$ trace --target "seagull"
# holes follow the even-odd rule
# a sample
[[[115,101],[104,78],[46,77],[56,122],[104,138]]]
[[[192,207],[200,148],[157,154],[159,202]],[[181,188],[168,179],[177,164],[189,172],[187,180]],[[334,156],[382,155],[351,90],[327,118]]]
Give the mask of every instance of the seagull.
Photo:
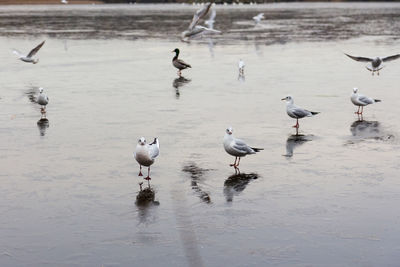
[[[64,4],[68,4],[68,1],[66,0],[61,0],[61,3]]]
[[[142,167],[142,165],[146,167],[148,167],[148,176],[143,179],[147,180],[151,180],[150,175],[150,166],[154,163],[155,159],[159,154],[159,143],[158,138],[155,138],[153,142],[150,144],[146,144],[146,139],[142,136],[138,141],[135,152],[134,151],[134,156],[137,162],[139,163],[140,167],[140,171],[138,176],[143,176],[142,171],[141,173]]]
[[[28,63],[32,63],[35,64],[39,62],[39,59],[32,58],[39,50],[43,45],[46,42],[44,41],[30,51],[28,55],[24,55],[19,52],[18,50],[14,49],[13,52],[15,54],[19,57],[19,59],[23,61]]]
[[[381,57],[370,58],[364,57],[360,57],[352,56],[348,54],[345,53],[345,55],[356,61],[365,62],[370,62],[370,64],[366,65],[366,68],[373,73],[372,74],[373,76],[376,71],[378,76],[379,75],[379,71],[384,67],[382,64],[382,63],[400,58],[400,54],[398,54],[386,57],[381,58]]]
[[[207,3],[200,9],[196,11],[193,17],[192,21],[189,26],[188,29],[181,33],[181,40],[187,42],[190,38],[194,38],[207,33],[220,33],[220,31],[216,30],[214,30],[210,25],[210,29],[204,26],[197,25],[200,19],[204,17],[208,12],[212,4],[213,3]]]
[[[357,113],[356,111],[355,114],[362,115],[363,113],[363,107],[377,102],[381,102],[381,100],[375,99],[359,94],[358,93],[358,88],[353,88],[353,92],[351,96],[351,102],[358,107]],[[360,106],[361,108],[361,113],[360,110]]]
[[[264,13],[259,13],[258,15],[253,17],[253,21],[254,19],[256,26],[259,22],[260,23],[261,20],[265,18],[264,15]]]
[[[181,70],[188,68],[191,68],[191,65],[188,64],[183,61],[184,60],[178,59],[178,58],[180,51],[177,47],[174,51],[171,51],[176,53],[172,60],[172,63],[174,67],[178,69],[178,74],[180,78],[181,76]]]
[[[286,100],[286,108],[287,114],[291,117],[296,119],[296,125],[292,126],[295,128],[296,128],[296,135],[298,135],[298,131],[299,125],[298,119],[300,119],[306,117],[311,117],[319,113],[320,112],[315,112],[306,110],[295,105],[294,106],[294,101],[292,96],[288,96],[280,100]]]
[[[264,149],[262,148],[254,148],[249,146],[243,141],[234,137],[233,137],[232,133],[233,131],[232,127],[230,127],[226,129],[226,133],[224,137],[223,142],[224,148],[227,153],[233,156],[235,156],[235,162],[229,166],[233,166],[236,170],[238,167],[240,162],[240,158],[250,154],[254,154],[259,151]]]
[[[241,59],[240,58],[238,65],[239,71],[239,75],[244,75],[244,70],[245,64],[243,60]]]
[[[41,109],[41,113],[44,114],[46,113],[46,105],[48,104],[49,100],[48,96],[44,93],[43,92],[44,89],[41,86],[39,89],[39,95],[37,99],[37,103],[42,106]]]

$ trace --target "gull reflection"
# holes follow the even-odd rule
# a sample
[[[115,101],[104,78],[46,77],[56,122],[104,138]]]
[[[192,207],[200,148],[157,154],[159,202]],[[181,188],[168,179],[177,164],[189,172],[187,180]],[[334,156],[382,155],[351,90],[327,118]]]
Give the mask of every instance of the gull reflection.
[[[47,128],[49,128],[49,120],[47,118],[43,118],[43,116],[37,123],[38,128],[40,133],[40,136],[45,136]]]
[[[191,81],[190,79],[186,79],[185,77],[181,76],[179,77],[174,79],[172,85],[175,88],[176,92],[176,98],[178,99],[180,96],[179,88],[183,86]]]
[[[144,223],[149,221],[149,217],[151,214],[150,209],[151,211],[151,207],[156,206],[160,204],[159,202],[154,200],[155,198],[155,192],[153,188],[149,187],[148,187],[144,189],[142,188],[143,182],[141,182],[140,184],[139,182],[140,190],[136,197],[136,201],[135,203],[138,208],[138,212],[139,220],[140,223]]]
[[[350,127],[350,131],[352,135],[355,139],[363,140],[368,139],[383,140],[387,140],[391,139],[395,136],[384,131],[380,123],[376,121],[357,120],[352,123]]]
[[[246,187],[251,180],[254,180],[258,178],[258,174],[254,173],[250,173],[246,174],[247,173],[234,172],[236,173],[232,175],[227,178],[224,183],[224,193],[227,202],[231,202],[233,201],[233,197],[239,195]]]
[[[286,142],[286,153],[287,154],[283,155],[289,158],[293,156],[293,152],[295,148],[307,142],[312,140],[312,136],[310,135],[293,135],[289,136]]]
[[[211,203],[211,199],[208,193],[203,190],[200,185],[198,184],[202,182],[204,174],[206,171],[210,171],[208,169],[204,169],[197,166],[196,163],[192,162],[193,163],[189,163],[183,167],[182,171],[185,172],[189,173],[191,178],[191,185],[192,189],[196,192],[201,200],[206,203]]]

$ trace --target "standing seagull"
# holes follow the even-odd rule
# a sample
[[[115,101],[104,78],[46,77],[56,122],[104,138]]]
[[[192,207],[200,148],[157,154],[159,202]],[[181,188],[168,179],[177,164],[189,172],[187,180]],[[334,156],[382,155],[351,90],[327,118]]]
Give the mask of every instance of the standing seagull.
[[[351,97],[351,101],[354,105],[358,106],[358,110],[354,113],[356,114],[361,115],[363,114],[363,107],[376,102],[381,102],[381,100],[371,98],[357,93],[358,92],[358,88],[354,88]],[[360,108],[361,106],[361,110],[360,112]]]
[[[254,154],[259,151],[264,149],[262,148],[254,148],[249,146],[243,141],[232,136],[233,129],[230,126],[226,131],[223,141],[224,148],[227,153],[233,156],[235,156],[235,162],[229,166],[233,166],[236,170],[238,167],[240,162],[240,158],[245,156],[249,154]]]
[[[244,75],[244,70],[245,64],[243,60],[241,59],[240,58],[238,65],[239,71],[239,75]]]
[[[253,17],[253,21],[254,20],[256,25],[259,24],[262,19],[264,19],[264,13],[259,13],[258,15]]]
[[[43,45],[46,42],[44,41],[30,51],[28,55],[24,55],[19,52],[18,50],[14,49],[13,52],[15,54],[19,57],[19,59],[23,61],[28,63],[32,63],[35,64],[39,62],[39,59],[32,58],[39,50]]]
[[[43,89],[41,86],[39,89],[39,95],[37,99],[37,103],[42,106],[41,109],[42,116],[44,114],[46,114],[46,105],[48,104],[49,100],[48,96],[44,93],[43,94]]]
[[[174,51],[171,51],[176,53],[172,60],[172,62],[173,66],[177,68],[179,70],[178,73],[179,77],[181,77],[181,70],[188,68],[191,68],[191,66],[183,61],[183,60],[178,59],[178,58],[180,51],[177,47]]]
[[[140,165],[140,169],[139,176],[143,176],[142,171],[141,173],[142,167],[142,165],[146,167],[148,167],[148,176],[143,179],[147,180],[151,180],[150,175],[150,166],[154,163],[155,159],[159,154],[159,143],[158,138],[154,139],[153,143],[149,144],[146,144],[146,141],[144,137],[141,137],[138,141],[135,152],[134,151],[134,156],[136,160],[139,164]]]
[[[292,127],[296,128],[296,135],[298,135],[298,131],[299,125],[298,119],[300,119],[306,117],[311,117],[319,113],[320,112],[315,112],[306,110],[295,105],[294,106],[294,101],[292,97],[293,96],[288,96],[280,100],[286,100],[287,105],[286,106],[286,110],[288,115],[291,117],[296,119],[296,125],[295,125]]]
[[[380,70],[384,67],[381,63],[397,59],[400,57],[400,54],[398,54],[382,58],[380,57],[373,58],[361,57],[352,56],[345,53],[345,55],[356,61],[365,62],[370,62],[370,64],[366,65],[366,68],[373,73],[372,74],[373,76],[376,71],[378,76],[379,74],[379,70]]]

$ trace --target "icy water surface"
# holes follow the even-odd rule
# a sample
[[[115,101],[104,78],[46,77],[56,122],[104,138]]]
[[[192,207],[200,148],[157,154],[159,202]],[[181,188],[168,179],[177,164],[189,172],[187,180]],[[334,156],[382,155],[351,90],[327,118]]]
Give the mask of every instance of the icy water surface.
[[[0,182],[0,266],[397,266],[400,252],[400,217],[396,209],[400,204],[399,158],[400,61],[387,62],[379,76],[371,76],[362,63],[349,60],[342,52],[366,56],[386,56],[399,53],[400,4],[284,4],[252,7],[218,7],[215,28],[222,30],[224,34],[189,43],[181,43],[177,37],[188,24],[196,7],[176,5],[166,6],[120,6],[0,7],[0,73]],[[136,204],[141,179],[138,175],[139,167],[131,155],[141,135],[151,141],[156,136],[160,140],[161,152],[152,168],[152,185],[155,192],[154,201],[144,206]],[[227,126],[233,126],[235,136],[265,151],[241,159],[239,175],[229,165],[235,159],[223,151],[222,140]],[[293,136],[295,121],[287,116],[282,98],[292,94],[297,105],[322,113],[300,121],[300,136]],[[364,108],[364,121],[358,121],[349,98],[353,87],[358,87],[360,92],[383,101]],[[34,65],[21,62],[11,53],[12,47],[27,52],[43,40],[47,41],[38,54],[40,62]],[[181,57],[193,66],[179,78],[171,64],[172,49],[181,48]],[[41,120],[40,107],[35,102],[39,86],[44,88],[50,99],[46,121]],[[268,19],[255,28],[250,18],[263,11]],[[237,64],[240,58],[246,62],[245,77],[238,77]]]

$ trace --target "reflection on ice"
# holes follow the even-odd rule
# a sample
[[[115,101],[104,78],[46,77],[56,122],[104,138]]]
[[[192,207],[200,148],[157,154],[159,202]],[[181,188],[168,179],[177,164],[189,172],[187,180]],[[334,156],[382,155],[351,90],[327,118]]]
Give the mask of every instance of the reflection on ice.
[[[41,118],[37,123],[38,128],[40,133],[40,136],[45,136],[47,128],[49,128],[49,120],[46,118]]]
[[[211,203],[211,199],[209,195],[209,193],[205,192],[199,185],[198,183],[203,179],[203,176],[206,171],[208,171],[208,169],[203,169],[197,166],[196,163],[192,162],[190,163],[189,163],[183,167],[182,171],[185,172],[189,173],[191,177],[191,184],[192,188],[199,196],[201,200],[207,203]]]
[[[312,135],[290,135],[286,142],[286,153],[284,156],[288,157],[292,157],[293,156],[293,152],[295,148],[305,143],[305,142],[312,141]]]
[[[380,123],[377,121],[376,121],[357,120],[352,123],[350,127],[350,131],[352,134],[352,136],[358,139],[369,139],[384,140],[388,140],[393,138],[395,137],[391,134],[385,133],[382,128]]]
[[[250,181],[258,178],[258,174],[254,173],[249,173],[249,174],[237,172],[234,172],[236,173],[232,175],[227,178],[224,183],[224,194],[226,198],[227,202],[232,202],[235,195],[239,195],[246,187],[247,185]]]
[[[176,98],[178,98],[180,97],[180,93],[179,88],[192,81],[189,79],[184,78],[186,77],[181,76],[179,77],[174,79],[172,85],[176,90]]]

